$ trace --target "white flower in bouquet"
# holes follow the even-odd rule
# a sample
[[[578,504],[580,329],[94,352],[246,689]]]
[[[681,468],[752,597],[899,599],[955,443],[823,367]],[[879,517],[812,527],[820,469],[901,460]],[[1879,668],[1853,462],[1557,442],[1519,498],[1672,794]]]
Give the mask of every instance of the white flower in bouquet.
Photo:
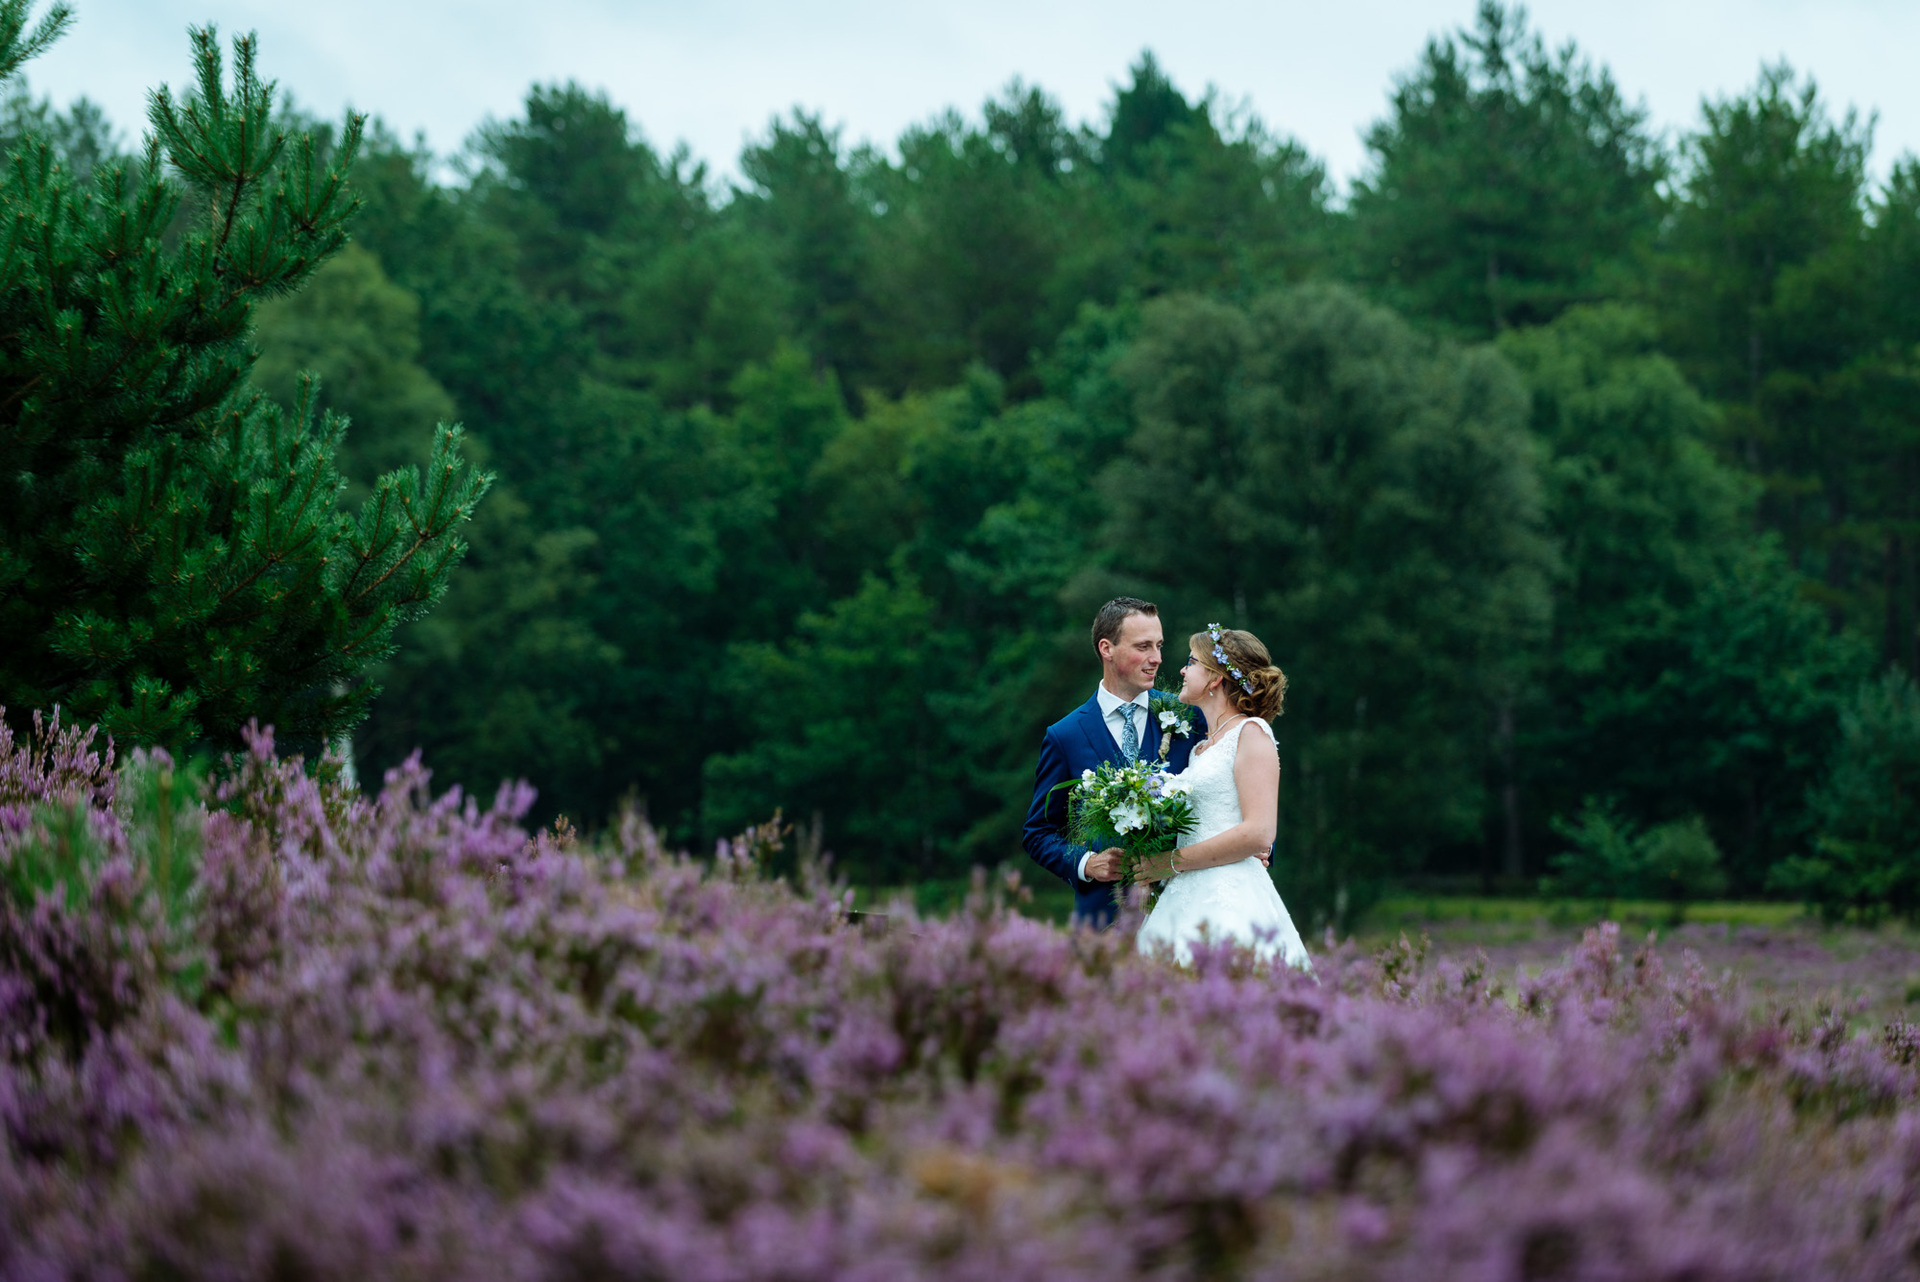
[[[1116,806],[1109,812],[1116,832],[1124,834],[1143,828],[1147,823],[1147,811],[1136,803],[1129,801]]]

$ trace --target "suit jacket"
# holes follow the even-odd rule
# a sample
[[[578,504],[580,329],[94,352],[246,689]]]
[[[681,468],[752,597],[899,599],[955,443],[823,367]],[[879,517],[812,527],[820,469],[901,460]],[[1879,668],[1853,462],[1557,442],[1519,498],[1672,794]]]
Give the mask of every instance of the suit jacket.
[[[1023,847],[1037,864],[1066,881],[1076,893],[1074,919],[1103,927],[1115,917],[1112,883],[1085,881],[1078,876],[1079,861],[1087,849],[1066,839],[1067,790],[1053,791],[1058,784],[1073,779],[1102,762],[1122,763],[1124,759],[1104,721],[1097,694],[1073,712],[1050,726],[1043,736],[1036,771],[1035,788],[1024,830]],[[1169,753],[1167,767],[1177,772],[1186,768],[1194,741],[1206,733],[1204,720],[1194,711],[1195,733],[1175,739]],[[1162,736],[1155,716],[1142,731],[1142,757],[1157,757]]]

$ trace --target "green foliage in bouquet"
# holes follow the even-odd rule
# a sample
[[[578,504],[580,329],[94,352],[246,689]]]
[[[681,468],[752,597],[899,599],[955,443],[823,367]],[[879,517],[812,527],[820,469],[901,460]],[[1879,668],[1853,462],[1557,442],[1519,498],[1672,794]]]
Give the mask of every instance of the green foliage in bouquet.
[[[1118,847],[1122,852],[1122,876],[1115,886],[1120,894],[1140,881],[1140,867],[1146,860],[1174,849],[1181,837],[1192,830],[1195,821],[1184,783],[1156,761],[1143,760],[1123,766],[1107,762],[1055,788],[1068,788],[1068,839],[1095,851]]]
[[[230,740],[254,717],[301,743],[335,739],[360,719],[374,691],[366,672],[391,651],[394,629],[434,603],[466,548],[458,534],[489,482],[463,462],[458,428],[439,427],[425,478],[410,467],[380,477],[356,517],[342,511],[338,456],[346,421],[316,412],[310,381],[290,413],[247,386],[256,305],[294,290],[346,242],[345,222],[358,206],[344,184],[359,144],[360,122],[352,118],[335,146],[275,124],[275,86],[257,78],[252,38],[235,40],[230,79],[213,30],[194,31],[197,86],[177,98],[164,87],[152,96],[150,137],[143,162],[102,161],[82,182],[48,138],[30,133],[9,147],[0,181],[0,472],[0,699],[17,708],[57,705],[123,740],[177,748],[209,738]],[[28,36],[26,0],[0,0],[0,75],[57,36],[69,13],[60,5]]]

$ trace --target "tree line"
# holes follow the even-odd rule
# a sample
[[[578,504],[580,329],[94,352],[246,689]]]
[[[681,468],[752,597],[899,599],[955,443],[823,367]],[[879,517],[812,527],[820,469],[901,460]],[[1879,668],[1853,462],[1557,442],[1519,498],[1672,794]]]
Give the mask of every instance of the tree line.
[[[463,422],[470,456],[498,478],[463,535],[471,548],[435,611],[401,629],[352,748],[364,774],[421,748],[443,782],[531,778],[546,809],[592,825],[631,799],[681,839],[706,838],[783,811],[812,823],[854,877],[893,884],[1014,858],[1040,728],[1086,696],[1091,611],[1121,591],[1159,601],[1173,641],[1213,618],[1260,633],[1294,683],[1279,731],[1285,775],[1276,877],[1311,922],[1348,915],[1388,879],[1419,873],[1585,885],[1628,850],[1705,849],[1698,886],[1804,895],[1835,909],[1920,906],[1920,852],[1906,849],[1903,782],[1920,761],[1919,578],[1920,161],[1868,178],[1871,126],[1780,64],[1671,139],[1575,46],[1550,47],[1519,10],[1486,0],[1470,26],[1430,42],[1391,87],[1363,175],[1343,197],[1303,146],[1215,95],[1189,95],[1143,54],[1098,122],[1074,123],[1044,90],[1015,82],[972,115],[948,110],[878,149],[801,110],[771,122],[723,182],[683,149],[664,153],[605,95],[572,83],[533,87],[519,116],[483,125],[453,166],[373,125],[350,158],[352,242],[252,317],[253,387],[351,420],[334,453],[351,504],[424,462],[435,423]],[[112,151],[105,121],[14,95],[4,131],[43,138],[77,171]],[[345,135],[295,119],[328,155]]]

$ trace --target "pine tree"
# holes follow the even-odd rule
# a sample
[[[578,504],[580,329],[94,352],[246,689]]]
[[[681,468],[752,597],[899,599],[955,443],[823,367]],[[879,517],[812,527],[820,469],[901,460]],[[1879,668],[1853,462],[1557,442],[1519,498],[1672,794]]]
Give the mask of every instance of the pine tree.
[[[438,427],[426,477],[411,468],[382,476],[356,516],[340,510],[343,482],[334,463],[347,423],[315,412],[311,381],[290,411],[250,388],[250,322],[259,301],[291,292],[346,241],[345,223],[357,204],[343,184],[361,135],[354,118],[334,148],[274,125],[275,86],[256,77],[254,38],[235,39],[230,89],[215,31],[192,30],[198,88],[178,100],[164,87],[152,96],[146,154],[138,165],[105,160],[83,186],[44,137],[25,137],[10,147],[0,185],[0,700],[14,717],[56,704],[126,740],[175,746],[228,739],[251,717],[276,725],[284,738],[312,744],[340,736],[361,717],[375,691],[366,672],[392,649],[395,627],[430,608],[465,550],[458,533],[491,479],[462,462],[458,427]],[[0,0],[0,77],[11,73],[61,33],[71,15],[58,4],[29,32],[29,0]]]
[[[1645,108],[1626,103],[1608,71],[1589,64],[1570,43],[1554,54],[1527,28],[1524,8],[1480,0],[1475,29],[1430,41],[1414,70],[1396,83],[1389,114],[1367,132],[1372,171],[1355,184],[1351,202],[1357,267],[1380,299],[1406,314],[1471,339],[1550,320],[1571,304],[1600,300],[1620,292],[1636,255],[1658,229],[1667,159],[1647,129]]]

